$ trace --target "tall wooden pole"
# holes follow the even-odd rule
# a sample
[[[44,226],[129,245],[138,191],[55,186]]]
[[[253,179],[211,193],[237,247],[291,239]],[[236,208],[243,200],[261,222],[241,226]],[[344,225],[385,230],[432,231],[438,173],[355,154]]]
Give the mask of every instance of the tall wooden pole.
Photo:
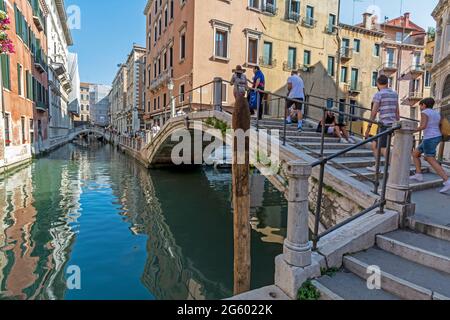
[[[238,143],[243,143],[242,139],[238,139],[237,131],[247,132],[250,128],[250,112],[247,100],[243,97],[237,97],[232,120],[234,136],[233,141],[233,159],[232,172],[234,221],[234,294],[237,295],[250,290],[251,280],[251,239],[250,216],[249,163],[249,142],[250,138],[247,134],[245,137],[245,154],[238,153],[239,148]]]

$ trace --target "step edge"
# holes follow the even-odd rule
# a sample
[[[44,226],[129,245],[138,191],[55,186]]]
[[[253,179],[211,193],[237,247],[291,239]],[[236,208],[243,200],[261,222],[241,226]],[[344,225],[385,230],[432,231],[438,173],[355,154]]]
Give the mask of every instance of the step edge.
[[[321,298],[320,300],[346,300],[340,296],[324,285],[320,283],[316,280],[312,280],[312,284],[319,290],[321,294]],[[321,299],[324,298],[322,296],[323,294],[325,299]]]
[[[381,289],[382,289],[402,299],[411,299],[411,296],[413,296],[415,300],[431,300],[433,293],[431,290],[427,289],[403,279],[381,270]],[[361,278],[365,280],[370,276],[363,272],[362,272],[366,277],[362,277],[360,268],[367,270],[369,265],[365,263],[354,257],[348,256],[344,258],[344,266],[349,270]],[[392,289],[390,285],[386,285],[386,279],[389,283],[391,282],[395,283],[404,289],[397,292]],[[410,295],[404,295],[405,291],[409,291]]]
[[[428,263],[420,261],[412,260],[408,258],[404,255],[399,254],[395,252],[394,253],[395,249],[389,247],[389,245],[384,245],[383,242],[384,241],[388,244],[394,244],[401,247],[405,248],[410,251],[414,251],[420,254],[425,256],[424,261],[426,261],[429,259],[437,260],[441,260],[445,264],[450,264],[450,257],[444,256],[440,254],[420,248],[408,243],[387,237],[386,235],[378,235],[376,240],[377,246],[383,250],[391,253],[402,258],[410,261],[430,268],[450,274],[449,269],[444,267],[438,268]],[[379,239],[382,239],[380,244]]]

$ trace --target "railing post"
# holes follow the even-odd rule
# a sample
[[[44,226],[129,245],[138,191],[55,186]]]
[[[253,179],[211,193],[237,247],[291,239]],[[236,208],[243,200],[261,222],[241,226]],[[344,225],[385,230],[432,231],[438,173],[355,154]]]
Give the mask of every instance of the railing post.
[[[214,99],[213,102],[214,106],[214,110],[221,111],[222,111],[222,87],[223,79],[219,77],[215,77],[213,81],[213,95]]]
[[[309,179],[311,175],[312,169],[311,165],[302,161],[292,161],[287,164],[287,175],[289,182],[287,195],[288,205],[288,223],[287,236],[284,245],[283,254],[276,258],[276,263],[275,284],[291,297],[294,298],[302,284],[309,278],[315,277],[320,275],[320,267],[317,262],[313,262],[311,246],[309,239],[309,211],[308,207],[309,189]]]
[[[395,139],[390,164],[389,177],[386,192],[387,208],[398,211],[401,215],[400,223],[402,227],[404,226],[408,217],[414,215],[415,211],[415,205],[411,203],[410,175],[411,159],[411,153],[413,149],[414,137],[414,133],[417,127],[417,123],[407,120],[403,120],[397,123],[397,125],[401,125],[401,129],[397,130],[395,134]]]

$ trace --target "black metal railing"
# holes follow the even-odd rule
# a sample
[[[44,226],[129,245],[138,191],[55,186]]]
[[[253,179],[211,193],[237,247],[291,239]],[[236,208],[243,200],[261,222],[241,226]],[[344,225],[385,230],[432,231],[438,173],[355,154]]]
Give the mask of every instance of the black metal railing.
[[[303,149],[316,156],[318,160],[312,163],[312,167],[320,167],[319,173],[317,198],[315,212],[315,224],[313,232],[313,243],[315,250],[319,240],[324,236],[363,215],[378,208],[380,213],[384,213],[386,202],[386,191],[389,174],[390,158],[391,148],[386,148],[386,152],[384,160],[383,176],[380,189],[380,181],[382,157],[381,139],[387,138],[387,145],[391,146],[392,142],[392,136],[401,126],[397,125],[384,130],[374,136],[357,143],[350,145],[346,148],[331,155],[325,157],[326,128],[325,124],[321,126],[320,140],[320,152],[315,151],[287,137],[287,125],[284,120],[282,142],[284,146],[287,142],[296,147]],[[335,166],[348,171],[361,178],[372,182],[374,186],[373,193],[381,197],[375,204],[324,232],[319,235],[319,228],[322,215],[322,206],[325,183],[324,183],[326,167],[329,163]],[[356,115],[334,108],[330,108],[318,105],[310,102],[311,95],[306,96],[305,100],[292,99],[284,95],[253,88],[247,89],[256,93],[257,101],[256,131],[263,127],[270,128],[261,124],[259,120],[264,118],[264,112],[260,112],[260,108],[267,108],[268,102],[272,103],[276,101],[280,104],[283,100],[301,104],[309,108],[313,108],[321,112],[321,118],[315,120],[320,121],[324,124],[328,112],[332,112],[336,116],[353,118]],[[335,160],[340,157],[345,155],[354,150],[365,147],[378,140],[378,155],[375,159],[375,168],[374,179],[364,175],[341,164]],[[358,120],[373,125],[377,125],[380,129],[384,125],[380,122],[358,116]],[[287,119],[287,107],[284,111],[283,119]],[[343,103],[337,102],[339,107]],[[356,108],[358,106],[349,105]],[[264,103],[260,102],[263,98]],[[307,116],[311,119],[311,115]]]

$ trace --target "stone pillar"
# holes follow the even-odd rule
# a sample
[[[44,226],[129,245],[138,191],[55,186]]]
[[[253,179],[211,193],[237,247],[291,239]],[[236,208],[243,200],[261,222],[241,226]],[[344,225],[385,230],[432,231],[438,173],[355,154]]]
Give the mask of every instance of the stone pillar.
[[[308,221],[309,211],[308,206],[309,184],[309,179],[313,168],[307,163],[300,161],[288,162],[286,170],[289,181],[288,200],[288,224],[287,237],[284,243],[284,247],[283,254],[276,258],[276,265],[275,284],[289,296],[295,300],[299,289],[305,281],[311,278],[320,276],[320,264],[312,258],[311,243],[309,239],[309,226]]]
[[[394,144],[392,152],[390,168],[389,169],[389,176],[386,193],[387,207],[390,209],[400,212],[401,216],[400,224],[404,227],[407,217],[413,215],[415,211],[415,205],[411,203],[410,175],[411,159],[411,155],[414,143],[414,137],[413,135],[418,125],[414,121],[403,120],[398,123],[403,127],[395,132]]]
[[[213,102],[214,106],[214,110],[221,111],[222,111],[222,89],[223,79],[219,77],[215,77],[213,81],[213,98],[214,98]]]

